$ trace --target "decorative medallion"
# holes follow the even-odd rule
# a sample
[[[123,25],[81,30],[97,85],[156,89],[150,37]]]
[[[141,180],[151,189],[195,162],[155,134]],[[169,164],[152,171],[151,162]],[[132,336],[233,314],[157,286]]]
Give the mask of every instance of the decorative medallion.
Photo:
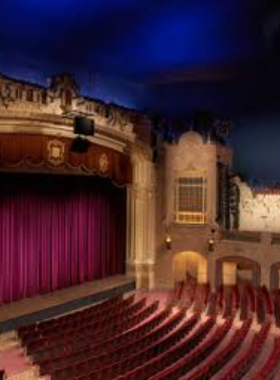
[[[109,160],[107,154],[103,153],[103,155],[102,153],[99,159],[99,168],[100,172],[104,173],[108,171],[109,164]]]
[[[49,141],[48,142],[47,148],[48,154],[48,161],[54,166],[60,166],[63,162],[64,164],[65,149],[65,145],[62,141],[56,140],[51,140]]]

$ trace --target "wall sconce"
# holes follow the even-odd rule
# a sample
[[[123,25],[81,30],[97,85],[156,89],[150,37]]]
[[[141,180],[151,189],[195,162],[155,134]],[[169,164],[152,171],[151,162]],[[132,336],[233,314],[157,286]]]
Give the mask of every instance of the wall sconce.
[[[211,231],[211,235],[208,239],[208,250],[209,252],[213,252],[215,247],[215,242],[214,237],[215,231],[213,228]]]
[[[170,236],[171,235],[167,235],[165,239],[166,249],[170,250],[172,247],[172,240]]]
[[[214,250],[215,243],[213,238],[209,238],[208,241],[208,250],[209,252],[213,252]]]

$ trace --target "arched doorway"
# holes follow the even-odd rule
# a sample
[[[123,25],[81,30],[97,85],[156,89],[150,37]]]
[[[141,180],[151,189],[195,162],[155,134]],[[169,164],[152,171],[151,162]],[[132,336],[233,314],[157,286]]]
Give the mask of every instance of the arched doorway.
[[[185,278],[190,278],[194,279],[197,283],[202,284],[207,283],[208,276],[207,275],[207,261],[205,257],[201,254],[196,252],[190,251],[185,251],[176,254],[173,259],[173,281],[174,285],[187,279]]]
[[[260,286],[260,271],[261,273],[260,265],[256,262],[252,260],[245,257],[224,257],[217,260],[216,265],[216,277],[217,287],[222,284],[227,285],[247,285]]]

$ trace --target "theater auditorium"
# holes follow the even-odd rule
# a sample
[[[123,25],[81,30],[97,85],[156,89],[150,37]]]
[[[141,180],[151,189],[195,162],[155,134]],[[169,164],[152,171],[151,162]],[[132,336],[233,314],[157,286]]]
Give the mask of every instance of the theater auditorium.
[[[180,2],[112,1],[106,2],[69,1],[5,2],[1,3],[0,50],[0,380],[280,380],[280,108],[280,56],[280,10],[278,2],[268,1],[258,4],[249,0]]]

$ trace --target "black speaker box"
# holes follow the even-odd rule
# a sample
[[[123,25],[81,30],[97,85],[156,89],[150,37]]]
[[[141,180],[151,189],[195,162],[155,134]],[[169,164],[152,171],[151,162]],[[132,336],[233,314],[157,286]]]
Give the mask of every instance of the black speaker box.
[[[74,120],[74,133],[78,135],[91,136],[95,135],[94,134],[94,122],[93,120],[83,116],[76,116]]]
[[[90,142],[85,138],[79,136],[74,139],[70,149],[71,152],[78,153],[85,153],[88,151],[90,144]]]

